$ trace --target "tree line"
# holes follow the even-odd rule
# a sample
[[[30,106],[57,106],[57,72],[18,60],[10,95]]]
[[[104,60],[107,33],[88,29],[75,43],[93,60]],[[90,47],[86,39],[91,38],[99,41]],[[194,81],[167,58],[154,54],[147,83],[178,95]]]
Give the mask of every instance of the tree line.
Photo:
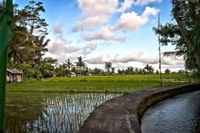
[[[149,65],[142,69],[132,67],[128,67],[123,70],[117,70],[113,67],[111,62],[105,62],[105,71],[98,68],[91,69],[86,66],[86,61],[83,60],[82,57],[78,57],[77,62],[72,63],[69,59],[62,64],[57,65],[57,60],[49,57],[44,59],[43,55],[48,51],[47,46],[50,40],[47,38],[48,32],[47,33],[48,24],[44,18],[42,17],[42,13],[45,13],[45,9],[42,2],[29,1],[28,5],[20,9],[19,9],[17,4],[14,5],[14,20],[12,28],[13,30],[13,37],[10,41],[8,52],[8,67],[12,68],[16,68],[22,70],[25,77],[32,78],[42,78],[50,76],[55,74],[59,76],[70,76],[72,72],[78,75],[87,75],[88,73],[105,75],[108,74],[112,74],[117,72],[123,74],[132,74],[137,73],[141,74],[150,73],[157,73],[159,72],[154,72],[153,68]],[[175,45],[177,51],[172,51],[163,53],[168,56],[173,55],[180,56],[184,56],[186,68],[190,70],[195,72],[200,76],[200,22],[199,24],[200,16],[200,4],[199,0],[171,0],[172,6],[172,15],[176,23],[167,23],[154,28],[155,33],[161,36],[160,41],[163,46],[168,45]],[[0,2],[0,18],[2,17],[5,4],[4,2]],[[169,73],[169,70],[165,71]]]
[[[104,69],[96,68],[92,69],[88,67],[87,68],[86,60],[83,60],[81,56],[76,59],[79,61],[72,63],[70,59],[66,60],[65,62],[61,64],[56,66],[54,71],[56,76],[62,76],[60,77],[66,76],[70,77],[73,72],[76,76],[80,76],[97,75],[109,75],[124,74],[122,75],[129,74],[127,75],[134,74],[159,74],[159,72],[157,69],[156,72],[152,66],[148,64],[143,68],[139,68],[130,66],[124,69],[117,69],[116,71],[116,68],[112,66],[112,62],[104,62]],[[175,72],[171,72],[170,69],[165,69],[164,73],[167,74],[173,73]],[[185,73],[183,72],[185,71],[181,70],[177,73]]]

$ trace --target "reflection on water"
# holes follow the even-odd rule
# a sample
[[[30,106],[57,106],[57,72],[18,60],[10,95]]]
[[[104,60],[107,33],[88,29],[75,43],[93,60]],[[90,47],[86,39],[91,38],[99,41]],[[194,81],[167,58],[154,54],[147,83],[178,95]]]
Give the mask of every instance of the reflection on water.
[[[52,133],[76,133],[81,125],[82,125],[84,121],[94,109],[96,107],[107,100],[120,95],[121,94],[114,94],[92,93],[28,93],[10,92],[7,94],[6,117],[6,132],[11,133],[47,133],[45,132]]]
[[[184,94],[168,99],[158,103],[147,110],[144,115],[142,119],[142,126],[141,124],[142,133],[197,133],[196,129],[198,123],[200,119],[200,91],[196,91],[198,92],[187,93],[189,94]]]

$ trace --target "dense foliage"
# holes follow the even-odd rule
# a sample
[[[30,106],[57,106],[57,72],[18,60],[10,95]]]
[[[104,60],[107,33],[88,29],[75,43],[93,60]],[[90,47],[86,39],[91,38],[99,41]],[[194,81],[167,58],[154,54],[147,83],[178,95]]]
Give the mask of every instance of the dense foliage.
[[[38,69],[42,65],[45,60],[42,57],[47,50],[46,46],[48,45],[49,39],[46,39],[48,25],[45,19],[41,17],[41,13],[45,12],[45,10],[42,2],[29,1],[29,4],[23,8],[22,9],[18,9],[18,5],[14,5],[14,20],[12,28],[13,28],[13,36],[10,42],[8,50],[8,67],[13,68],[17,68],[23,71],[26,78],[27,77],[36,77],[34,78],[43,77],[44,73]],[[3,14],[2,10],[3,11],[5,3],[1,2],[3,3],[0,3],[0,9],[2,14],[1,17]]]
[[[176,24],[172,23],[168,23],[164,25],[160,25],[159,27],[155,28],[154,29],[155,32],[161,36],[161,37],[160,41],[162,45],[166,45],[170,44],[175,45],[177,51],[169,52],[164,53],[167,55],[175,54],[179,56],[184,56],[186,63],[185,61],[186,67],[190,70],[192,70],[198,72],[200,71],[200,22],[199,24],[200,18],[200,1],[196,0],[190,1],[192,0],[172,0],[172,3],[173,7],[172,12],[173,16],[177,23]]]

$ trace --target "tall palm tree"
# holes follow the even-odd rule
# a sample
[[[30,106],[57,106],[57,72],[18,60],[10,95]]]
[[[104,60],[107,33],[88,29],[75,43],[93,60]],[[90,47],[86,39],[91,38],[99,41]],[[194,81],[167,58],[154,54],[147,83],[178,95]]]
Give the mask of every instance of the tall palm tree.
[[[80,77],[82,74],[82,68],[86,66],[85,61],[86,60],[83,60],[81,56],[79,58],[78,56],[78,61],[76,62],[76,66],[79,67],[80,73]]]
[[[67,74],[67,76],[70,76],[71,72],[71,68],[73,65],[70,60],[69,58],[68,60],[64,62],[63,67],[63,68]]]
[[[67,61],[65,61],[67,68],[70,72],[71,68],[73,65],[70,60],[69,58]]]
[[[12,39],[9,45],[8,50],[8,61],[11,62],[20,63],[24,61],[29,61],[30,58],[32,58],[34,53],[36,49],[36,47],[37,46],[33,45],[32,40],[33,42],[34,38],[30,38],[27,36],[29,36],[27,31],[25,27],[21,27],[17,26],[15,27],[14,28],[14,34]]]
[[[50,39],[45,40],[45,36],[39,37],[40,36],[36,37],[35,41],[34,42],[37,47],[36,51],[35,52],[35,60],[36,62],[40,62],[42,58],[43,54],[44,56],[44,53],[48,51],[48,49],[46,47],[50,41]]]
[[[14,13],[14,18],[13,30],[14,32],[13,37],[10,42],[8,49],[8,62],[11,64],[16,64],[20,63],[25,62],[29,64],[31,64],[29,63],[35,64],[34,59],[39,48],[35,43],[33,43],[36,39],[37,41],[37,37],[30,33],[26,25],[24,25],[21,23],[24,18],[24,16],[19,14],[20,10],[18,10],[16,9]],[[14,5],[14,8],[17,8],[17,5]],[[0,5],[0,11],[1,9],[1,3]]]
[[[42,3],[32,2],[31,2],[23,9],[18,10],[16,5],[14,5],[16,9],[15,8],[14,15],[14,26],[13,24],[14,31],[14,35],[9,46],[8,53],[8,60],[10,64],[16,63],[20,63],[25,62],[29,64],[33,67],[35,67],[35,65],[39,65],[41,61],[42,57],[47,50],[46,46],[47,46],[50,40],[49,39],[45,40],[45,38],[46,32],[38,29],[45,29],[47,26],[45,19],[40,18],[39,12],[44,12],[44,7],[43,9]],[[32,21],[36,21],[37,23],[41,23],[34,27],[30,28],[27,24],[37,25],[32,23]],[[33,34],[33,30],[39,30],[41,36],[37,36]],[[1,5],[0,8],[1,10]]]

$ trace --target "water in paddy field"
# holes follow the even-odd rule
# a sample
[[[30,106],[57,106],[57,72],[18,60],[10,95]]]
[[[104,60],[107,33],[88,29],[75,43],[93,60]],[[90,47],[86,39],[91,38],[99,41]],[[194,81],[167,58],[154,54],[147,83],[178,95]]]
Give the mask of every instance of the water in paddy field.
[[[5,113],[6,123],[6,132],[11,133],[39,133],[43,132],[54,133],[76,133],[81,125],[82,125],[84,121],[95,108],[107,100],[116,97],[121,94],[115,94],[93,93],[29,93],[13,92],[9,92],[7,94],[6,115]]]
[[[177,96],[163,101],[158,103],[147,110],[144,115],[142,119],[142,126],[141,124],[142,133],[198,133],[197,129],[197,125],[200,124],[200,90],[195,92],[179,95]]]

